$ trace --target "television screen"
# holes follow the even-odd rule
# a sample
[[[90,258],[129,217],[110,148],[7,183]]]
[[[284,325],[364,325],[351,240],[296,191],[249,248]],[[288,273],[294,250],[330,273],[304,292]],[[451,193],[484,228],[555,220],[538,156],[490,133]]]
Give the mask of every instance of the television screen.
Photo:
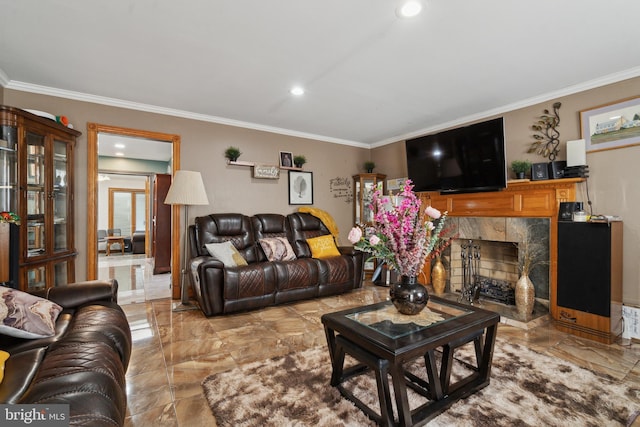
[[[406,149],[408,172],[408,177],[414,183],[414,191],[464,192],[493,191],[506,187],[506,167],[503,119],[499,118],[475,124],[413,139],[406,141]]]

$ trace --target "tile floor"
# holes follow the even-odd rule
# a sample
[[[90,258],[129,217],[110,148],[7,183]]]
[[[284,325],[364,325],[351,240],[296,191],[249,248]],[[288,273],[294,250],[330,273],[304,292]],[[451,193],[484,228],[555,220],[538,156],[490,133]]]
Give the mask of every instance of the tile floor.
[[[388,290],[366,283],[363,288],[344,295],[313,300],[221,317],[206,318],[200,311],[173,312],[171,308],[174,303],[167,297],[122,303],[131,325],[134,344],[131,362],[127,372],[128,411],[125,426],[216,426],[215,421],[204,398],[200,384],[205,377],[213,373],[225,371],[246,363],[326,344],[320,318],[322,314],[359,305],[373,303],[387,298]],[[557,331],[546,320],[527,330],[506,324],[500,324],[498,336],[522,343],[535,350],[568,360],[593,370],[640,383],[640,344],[630,342],[606,345],[579,338]]]

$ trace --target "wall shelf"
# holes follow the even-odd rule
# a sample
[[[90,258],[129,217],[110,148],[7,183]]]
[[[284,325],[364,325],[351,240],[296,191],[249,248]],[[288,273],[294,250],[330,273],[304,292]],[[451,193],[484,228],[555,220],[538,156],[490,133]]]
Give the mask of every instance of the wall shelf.
[[[261,163],[249,161],[231,161],[227,159],[227,164],[230,165],[239,166],[250,167],[254,167],[258,164],[259,165],[263,164]],[[304,169],[302,168],[292,167],[288,167],[280,166],[279,169],[284,170],[288,170],[301,171]]]

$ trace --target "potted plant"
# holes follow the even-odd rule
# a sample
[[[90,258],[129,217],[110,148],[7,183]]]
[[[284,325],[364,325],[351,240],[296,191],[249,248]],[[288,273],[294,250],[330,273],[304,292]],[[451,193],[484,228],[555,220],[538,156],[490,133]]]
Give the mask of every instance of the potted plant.
[[[228,160],[233,162],[237,161],[241,154],[242,154],[239,148],[231,146],[225,150],[225,156]]]
[[[372,173],[376,165],[375,164],[373,161],[365,161],[364,164],[364,169],[365,169],[367,173]]]
[[[298,168],[302,168],[302,167],[306,162],[306,157],[303,155],[295,155],[293,159],[294,165]]]
[[[514,160],[511,164],[511,168],[515,174],[518,179],[522,179],[525,178],[525,174],[531,170],[531,166],[532,166],[531,162],[530,162],[526,160]]]

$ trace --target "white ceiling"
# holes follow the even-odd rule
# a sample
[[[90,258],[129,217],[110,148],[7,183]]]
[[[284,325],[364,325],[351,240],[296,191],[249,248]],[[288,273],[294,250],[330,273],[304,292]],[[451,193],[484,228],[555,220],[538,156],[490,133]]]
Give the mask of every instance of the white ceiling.
[[[394,12],[401,0],[188,0],[182,1],[132,0],[89,1],[83,0],[0,0],[0,83],[6,87],[296,135],[365,147],[388,143],[594,87],[640,75],[640,0],[423,0],[424,10],[417,18],[399,19]],[[287,93],[294,84],[305,86],[306,95],[296,98]]]

